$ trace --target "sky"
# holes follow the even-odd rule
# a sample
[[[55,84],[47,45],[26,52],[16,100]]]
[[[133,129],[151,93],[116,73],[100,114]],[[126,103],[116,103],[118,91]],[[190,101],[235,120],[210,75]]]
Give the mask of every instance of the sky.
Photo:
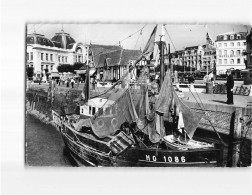
[[[120,40],[123,48],[128,49],[143,49],[152,31],[156,24],[103,24],[99,23],[95,24],[51,24],[41,23],[39,24],[27,24],[27,30],[28,34],[34,32],[45,35],[47,38],[51,39],[55,33],[60,32],[62,28],[65,32],[70,34],[74,38],[76,42],[81,42],[89,44],[89,43],[107,45],[118,45]],[[183,49],[184,47],[200,45],[206,43],[206,33],[208,32],[213,39],[216,40],[216,36],[223,33],[235,31],[236,32],[246,32],[250,30],[250,27],[245,25],[229,24],[166,24],[166,29],[169,34],[165,33],[165,41],[171,44],[171,52]],[[156,40],[160,39],[159,38],[158,34],[161,34],[161,26],[160,24],[157,31]],[[140,29],[143,28],[141,36],[140,34]],[[130,37],[128,36],[133,35]]]

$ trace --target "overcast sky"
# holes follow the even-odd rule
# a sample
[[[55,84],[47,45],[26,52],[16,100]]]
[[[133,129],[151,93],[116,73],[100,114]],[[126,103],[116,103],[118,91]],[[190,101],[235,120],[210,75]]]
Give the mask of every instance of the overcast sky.
[[[119,41],[121,41],[121,45],[126,49],[139,49],[144,47],[155,25],[156,24],[46,24],[40,23],[42,24],[27,24],[27,29],[28,33],[33,33],[35,29],[35,31],[40,34],[44,34],[46,37],[51,39],[54,35],[56,33],[61,31],[62,27],[66,33],[70,33],[77,43],[78,42],[99,44],[110,45],[118,45]],[[199,25],[193,24],[166,24],[166,29],[170,36],[171,40],[170,40],[166,32],[165,36],[165,40],[169,43],[171,43],[171,51],[184,49],[184,47],[200,45],[206,43],[206,32],[209,32],[210,35],[215,41],[218,34],[234,31],[237,32],[247,32],[247,30],[250,30],[250,27],[243,25],[219,24],[209,24],[207,25],[203,24]],[[140,37],[140,32],[123,41],[122,40],[141,29],[143,26],[144,28]],[[159,35],[161,31],[161,26],[160,24],[157,32],[156,39],[159,39]],[[173,47],[171,39],[174,45]]]

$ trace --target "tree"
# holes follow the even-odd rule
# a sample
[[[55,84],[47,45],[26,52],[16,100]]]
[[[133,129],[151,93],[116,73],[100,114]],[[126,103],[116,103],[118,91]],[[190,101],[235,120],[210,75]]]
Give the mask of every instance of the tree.
[[[26,70],[27,76],[29,80],[32,80],[34,72],[34,68],[32,67],[27,67]]]
[[[77,70],[78,70],[85,64],[83,63],[75,63],[74,65],[66,64],[59,65],[57,68],[58,72],[70,72],[74,73],[76,69]]]
[[[63,65],[59,65],[57,68],[58,72],[73,72],[72,67],[70,64],[61,64]]]

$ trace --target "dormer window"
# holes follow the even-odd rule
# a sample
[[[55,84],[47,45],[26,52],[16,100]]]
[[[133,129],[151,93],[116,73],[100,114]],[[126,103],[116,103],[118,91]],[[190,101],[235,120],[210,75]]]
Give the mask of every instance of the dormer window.
[[[232,41],[234,39],[234,35],[231,35],[230,38]]]
[[[239,33],[237,36],[237,39],[241,39],[241,35]]]
[[[224,40],[227,40],[227,35],[224,35]]]

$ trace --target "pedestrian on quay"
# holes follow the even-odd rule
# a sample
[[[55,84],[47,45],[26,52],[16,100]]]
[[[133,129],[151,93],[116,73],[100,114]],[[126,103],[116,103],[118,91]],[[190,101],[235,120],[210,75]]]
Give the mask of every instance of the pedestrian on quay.
[[[227,102],[225,103],[233,105],[234,104],[233,101],[233,92],[234,82],[233,78],[231,74],[231,70],[230,69],[226,71],[227,75],[227,81],[226,85],[227,91]]]
[[[41,85],[42,77],[40,77],[39,80],[39,85]]]
[[[69,79],[66,79],[66,87],[68,88],[69,87],[69,83],[70,83]]]
[[[71,80],[71,84],[72,88],[74,88],[74,84],[75,82],[73,78]]]

